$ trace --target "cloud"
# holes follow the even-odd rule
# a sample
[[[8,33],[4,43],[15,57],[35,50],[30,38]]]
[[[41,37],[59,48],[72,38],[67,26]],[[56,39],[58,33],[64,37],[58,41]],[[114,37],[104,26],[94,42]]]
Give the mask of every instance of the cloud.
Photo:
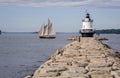
[[[60,6],[65,7],[63,6],[74,7],[86,6],[89,7],[119,7],[120,9],[120,0],[0,0],[0,5],[2,6],[11,5],[20,6],[24,6],[39,7],[53,7]]]

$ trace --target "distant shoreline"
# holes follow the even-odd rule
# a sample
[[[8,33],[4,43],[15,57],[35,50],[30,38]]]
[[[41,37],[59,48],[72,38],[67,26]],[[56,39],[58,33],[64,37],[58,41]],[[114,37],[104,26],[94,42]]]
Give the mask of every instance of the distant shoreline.
[[[100,30],[95,30],[96,34],[120,34],[120,29],[102,29]],[[38,32],[2,32],[0,33],[7,34],[38,34]],[[79,34],[79,32],[55,32],[58,34]]]
[[[38,34],[38,32],[2,32],[2,34]],[[55,32],[58,34],[80,34],[77,32]]]
[[[37,34],[39,32],[2,32],[2,34]]]

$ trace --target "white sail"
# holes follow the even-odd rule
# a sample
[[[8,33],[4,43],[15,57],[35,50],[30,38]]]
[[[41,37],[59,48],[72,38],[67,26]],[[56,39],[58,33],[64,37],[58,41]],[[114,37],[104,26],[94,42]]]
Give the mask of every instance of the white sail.
[[[39,36],[43,36],[44,34],[44,23],[41,27],[40,31],[39,32]]]
[[[51,24],[50,19],[48,19],[48,28]]]
[[[44,28],[44,36],[47,36],[48,34],[48,25],[45,25]]]
[[[48,33],[50,36],[52,24],[48,18]]]
[[[51,23],[50,28],[49,36],[55,36],[56,34],[54,29],[52,25]]]

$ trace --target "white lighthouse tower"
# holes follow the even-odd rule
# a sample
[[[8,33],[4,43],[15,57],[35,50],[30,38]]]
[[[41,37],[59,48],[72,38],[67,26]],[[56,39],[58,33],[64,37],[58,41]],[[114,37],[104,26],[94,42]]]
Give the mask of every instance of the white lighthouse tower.
[[[86,13],[86,15],[85,19],[82,20],[83,24],[82,28],[80,30],[81,35],[82,33],[82,37],[93,37],[93,36],[95,32],[92,26],[93,21],[90,17],[90,14],[88,13]]]

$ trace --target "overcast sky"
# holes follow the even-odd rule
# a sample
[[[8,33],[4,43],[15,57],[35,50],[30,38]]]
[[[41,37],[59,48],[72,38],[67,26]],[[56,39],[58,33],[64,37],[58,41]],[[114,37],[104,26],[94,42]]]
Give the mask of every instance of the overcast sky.
[[[112,28],[117,29],[119,28],[120,30],[120,0],[0,0],[0,29],[3,31],[10,31],[14,32],[18,31],[20,32],[25,31],[23,32],[35,31],[39,31],[42,24],[45,23],[46,25],[48,18],[52,21],[56,31],[59,32],[78,32],[82,25],[82,19],[84,19],[86,13],[86,9],[91,15],[91,17],[94,21],[92,26],[96,29],[110,29]]]

